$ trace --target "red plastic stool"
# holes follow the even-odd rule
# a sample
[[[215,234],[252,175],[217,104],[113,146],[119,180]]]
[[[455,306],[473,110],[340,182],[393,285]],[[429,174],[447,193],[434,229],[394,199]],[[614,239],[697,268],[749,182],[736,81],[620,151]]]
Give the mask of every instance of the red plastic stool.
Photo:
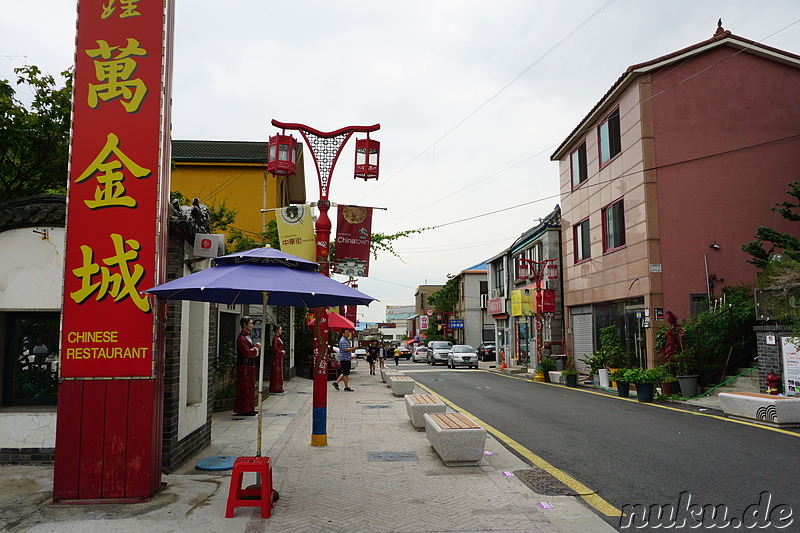
[[[233,467],[226,511],[226,518],[233,518],[235,507],[244,506],[261,507],[261,518],[270,518],[273,500],[271,460],[269,457],[240,457],[235,460]],[[261,481],[260,487],[254,488],[242,488],[243,476],[245,472],[254,472],[260,475]]]

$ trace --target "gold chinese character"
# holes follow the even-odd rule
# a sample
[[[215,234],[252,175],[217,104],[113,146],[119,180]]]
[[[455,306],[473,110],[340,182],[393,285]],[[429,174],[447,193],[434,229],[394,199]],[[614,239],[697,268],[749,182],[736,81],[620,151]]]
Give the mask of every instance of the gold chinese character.
[[[115,9],[114,5],[116,0],[109,0],[109,1],[108,5],[103,5],[103,10],[101,14],[101,19],[105,20],[106,19],[108,18],[114,13]]]
[[[133,16],[139,16],[142,14],[137,11],[139,0],[120,0],[122,11],[119,16],[119,18],[125,18]],[[108,5],[103,5],[103,10],[101,14],[101,19],[105,20],[113,15],[116,8],[115,5],[116,0],[109,0]]]
[[[110,234],[114,247],[115,255],[102,260],[106,266],[101,266],[94,262],[94,252],[90,247],[85,245],[81,246],[82,259],[83,265],[72,270],[73,274],[81,280],[81,289],[70,293],[71,298],[78,304],[82,304],[96,293],[96,300],[101,301],[108,295],[113,296],[115,304],[130,296],[131,300],[142,312],[149,313],[151,309],[149,300],[138,293],[136,286],[141,280],[145,272],[144,268],[138,264],[133,264],[132,271],[129,265],[138,259],[140,247],[140,243],[133,239],[124,240],[120,234]],[[97,282],[93,280],[99,273],[100,278]],[[112,267],[119,272],[112,273]]]
[[[88,105],[92,108],[96,108],[99,104],[99,100],[107,101],[122,98],[121,104],[129,114],[137,111],[147,93],[147,88],[141,79],[130,79],[137,68],[137,62],[130,56],[147,56],[147,51],[140,47],[137,39],[129,38],[125,47],[112,47],[104,40],[97,40],[98,48],[84,51],[92,58],[101,58],[106,61],[94,60],[96,77],[101,84],[89,84]],[[112,61],[112,54],[116,54]]]
[[[119,138],[114,134],[109,132],[105,145],[93,161],[79,177],[75,179],[75,183],[81,183],[96,173],[100,173],[97,177],[98,185],[95,191],[95,200],[86,200],[85,204],[91,209],[97,209],[107,207],[126,207],[133,208],[137,206],[136,200],[127,195],[123,182],[125,177],[123,173],[118,170],[124,166],[134,177],[141,179],[149,176],[151,171],[140,166],[135,163],[119,149]],[[107,160],[113,155],[115,159]]]

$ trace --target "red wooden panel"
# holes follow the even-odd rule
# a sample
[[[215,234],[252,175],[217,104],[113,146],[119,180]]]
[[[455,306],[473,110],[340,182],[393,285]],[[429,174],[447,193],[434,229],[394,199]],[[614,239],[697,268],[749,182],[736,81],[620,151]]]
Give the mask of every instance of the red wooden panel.
[[[156,423],[153,419],[154,415],[154,380],[132,380],[130,384],[129,403],[129,412],[126,465],[126,497],[133,499],[149,499],[153,493],[152,488],[155,483],[154,476],[156,471],[160,472],[160,465],[153,465],[154,459],[157,455],[153,446],[154,441],[160,441],[161,435],[153,435]]]
[[[126,476],[125,459],[128,419],[129,380],[112,380],[107,383],[104,444],[104,462],[102,486],[102,498],[107,499],[118,499],[125,497],[125,488]]]
[[[80,425],[81,439],[80,456],[79,499],[102,499],[103,447],[105,427],[105,409],[107,397],[106,390],[107,381],[84,381],[84,390],[82,406],[82,417]]]
[[[56,439],[56,446],[54,468],[53,493],[54,501],[78,499],[79,475],[79,457],[81,442],[81,417],[83,386],[83,381],[64,381],[59,384],[58,393]]]

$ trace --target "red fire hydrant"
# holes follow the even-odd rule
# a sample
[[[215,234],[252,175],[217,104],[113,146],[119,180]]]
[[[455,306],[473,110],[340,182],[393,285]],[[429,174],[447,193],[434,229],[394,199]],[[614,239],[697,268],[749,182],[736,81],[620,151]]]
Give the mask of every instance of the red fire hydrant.
[[[771,395],[778,395],[778,386],[780,379],[774,372],[770,372],[766,378],[767,388],[767,393]]]

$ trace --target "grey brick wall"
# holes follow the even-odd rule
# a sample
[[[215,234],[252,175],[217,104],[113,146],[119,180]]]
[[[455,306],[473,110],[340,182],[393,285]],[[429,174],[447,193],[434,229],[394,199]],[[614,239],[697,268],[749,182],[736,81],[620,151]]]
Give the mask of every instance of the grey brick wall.
[[[789,335],[793,331],[787,326],[774,323],[766,324],[753,327],[756,334],[758,355],[759,373],[759,388],[761,393],[766,393],[766,377],[770,372],[774,372],[781,380],[781,384],[778,392],[783,393],[782,386],[783,376],[783,372],[780,349],[780,335]],[[776,339],[775,344],[767,344],[766,339],[769,334],[775,335]]]

